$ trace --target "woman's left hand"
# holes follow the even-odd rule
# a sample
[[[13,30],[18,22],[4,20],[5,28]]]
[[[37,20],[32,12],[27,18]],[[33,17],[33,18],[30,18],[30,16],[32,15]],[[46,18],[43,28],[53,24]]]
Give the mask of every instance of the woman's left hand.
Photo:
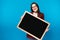
[[[46,31],[47,33],[49,30],[49,28],[47,28]]]

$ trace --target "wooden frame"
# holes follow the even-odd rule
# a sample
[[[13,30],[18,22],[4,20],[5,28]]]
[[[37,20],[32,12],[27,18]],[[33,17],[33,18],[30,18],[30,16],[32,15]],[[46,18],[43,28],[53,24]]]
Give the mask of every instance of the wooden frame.
[[[45,20],[42,19],[38,17],[35,18],[39,18],[37,19],[41,20],[48,24],[48,25],[43,34],[41,38],[40,39],[30,33],[19,27],[19,25],[21,22],[26,13],[27,13],[33,16],[32,14],[27,11],[25,11],[22,17],[17,26],[17,28],[21,30],[30,35],[38,40],[42,39],[41,40],[42,40],[43,36],[45,35],[47,27],[48,28],[50,24],[50,23],[45,21]]]

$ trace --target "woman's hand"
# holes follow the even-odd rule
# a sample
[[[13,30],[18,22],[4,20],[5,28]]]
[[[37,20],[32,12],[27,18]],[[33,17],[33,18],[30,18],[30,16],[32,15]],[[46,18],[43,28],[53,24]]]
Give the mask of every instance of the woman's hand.
[[[47,28],[46,31],[47,33],[49,30],[49,28]]]

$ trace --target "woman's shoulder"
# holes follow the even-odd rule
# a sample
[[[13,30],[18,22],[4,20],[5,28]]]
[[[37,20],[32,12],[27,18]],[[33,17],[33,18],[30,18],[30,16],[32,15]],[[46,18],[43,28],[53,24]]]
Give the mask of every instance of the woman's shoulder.
[[[41,17],[39,18],[44,19],[44,14],[40,12],[38,15],[38,17]]]
[[[45,15],[41,12],[38,14],[43,16]]]

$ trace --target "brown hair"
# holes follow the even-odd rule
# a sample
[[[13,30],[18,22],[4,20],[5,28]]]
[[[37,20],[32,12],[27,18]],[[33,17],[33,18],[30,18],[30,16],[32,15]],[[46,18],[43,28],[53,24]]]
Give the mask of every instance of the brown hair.
[[[35,2],[34,1],[31,5],[31,11],[33,12],[32,8],[32,4],[35,4],[38,8],[37,12],[40,13],[39,7],[37,3]]]

